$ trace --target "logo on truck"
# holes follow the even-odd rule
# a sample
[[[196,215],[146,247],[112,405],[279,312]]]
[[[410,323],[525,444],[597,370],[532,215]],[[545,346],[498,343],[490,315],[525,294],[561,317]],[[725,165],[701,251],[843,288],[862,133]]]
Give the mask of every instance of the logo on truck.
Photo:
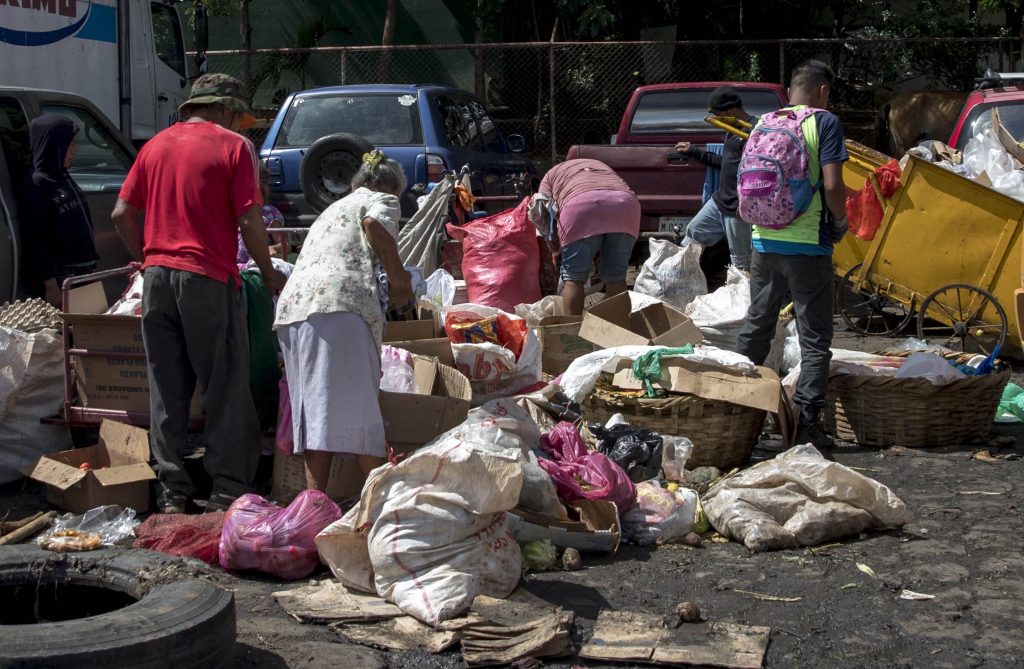
[[[94,6],[92,0],[0,0],[0,42],[29,47],[49,45],[75,35],[80,32],[89,20]]]

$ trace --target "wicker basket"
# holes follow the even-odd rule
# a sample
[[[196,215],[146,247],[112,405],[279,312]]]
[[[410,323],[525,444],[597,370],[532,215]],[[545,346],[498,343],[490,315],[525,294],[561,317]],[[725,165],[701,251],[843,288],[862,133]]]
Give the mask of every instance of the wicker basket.
[[[965,378],[944,386],[937,386],[925,379],[851,375],[847,374],[833,375],[830,380],[829,397],[824,416],[826,428],[841,440],[854,441],[862,445],[879,447],[896,446],[917,448],[959,445],[988,437],[1003,390],[1010,378],[1010,370],[987,375]]]
[[[725,468],[741,465],[747,461],[759,438],[766,414],[765,411],[685,394],[656,399],[640,398],[605,398],[593,392],[583,403],[584,418],[588,422],[605,422],[614,414],[621,413],[631,425],[652,429],[660,434],[687,437],[694,443],[694,450],[686,464],[687,468],[706,466]]]

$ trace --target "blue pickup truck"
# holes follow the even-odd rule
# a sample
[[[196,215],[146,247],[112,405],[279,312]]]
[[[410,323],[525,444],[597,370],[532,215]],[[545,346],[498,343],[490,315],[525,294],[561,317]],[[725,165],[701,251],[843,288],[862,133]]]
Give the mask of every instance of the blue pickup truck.
[[[349,192],[349,182],[361,163],[361,155],[376,146],[403,165],[409,185],[439,181],[443,172],[469,166],[474,194],[487,196],[514,195],[514,178],[526,171],[529,185],[537,185],[537,169],[522,155],[526,141],[519,135],[502,136],[479,99],[464,90],[441,86],[379,84],[320,88],[292,94],[281,107],[259,152],[271,175],[271,202],[281,210],[289,225],[309,226],[321,210]],[[407,191],[402,198],[403,217],[416,210],[413,195]]]

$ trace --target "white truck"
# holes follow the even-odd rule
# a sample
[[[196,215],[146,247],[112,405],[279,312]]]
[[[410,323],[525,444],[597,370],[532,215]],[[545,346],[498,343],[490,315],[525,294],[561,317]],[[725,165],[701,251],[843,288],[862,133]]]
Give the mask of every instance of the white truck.
[[[0,84],[10,87],[29,87],[74,93],[90,101],[119,126],[123,134],[138,146],[177,120],[177,108],[187,97],[190,80],[181,21],[175,3],[170,0],[0,0],[0,62],[3,66]],[[197,64],[204,62],[207,34],[205,9],[197,4]]]

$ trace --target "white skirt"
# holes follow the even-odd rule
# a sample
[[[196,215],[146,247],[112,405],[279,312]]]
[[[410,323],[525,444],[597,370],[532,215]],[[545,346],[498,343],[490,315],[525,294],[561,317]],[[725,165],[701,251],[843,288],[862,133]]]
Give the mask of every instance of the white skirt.
[[[326,314],[313,314],[305,321],[279,326],[278,335],[282,349],[292,408],[294,454],[302,453],[305,449],[338,453],[384,457],[386,453],[384,427],[378,401],[380,378],[380,353],[369,327],[360,316],[346,311]]]

